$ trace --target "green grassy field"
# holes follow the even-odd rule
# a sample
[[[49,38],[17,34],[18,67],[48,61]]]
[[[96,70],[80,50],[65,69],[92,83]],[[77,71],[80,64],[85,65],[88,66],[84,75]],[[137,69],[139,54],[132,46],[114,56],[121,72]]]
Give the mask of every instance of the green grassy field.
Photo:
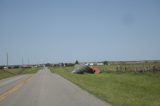
[[[93,94],[99,98],[110,103],[114,106],[160,106],[160,74],[159,72],[153,73],[149,72],[145,73],[125,72],[121,73],[117,72],[112,72],[108,73],[106,72],[101,74],[95,75],[97,74],[82,74],[84,75],[71,74],[71,72],[73,69],[73,67],[62,67],[64,68],[59,67],[53,68],[54,67],[50,68],[52,72],[56,73],[62,76],[67,79],[76,84],[82,88]]]
[[[160,71],[160,62],[155,62],[157,63],[153,62],[149,62],[147,63],[139,63],[135,64],[137,63],[133,64],[122,64],[124,63],[119,64],[115,64],[100,66],[96,66],[99,67],[102,71],[107,72],[114,72],[112,71],[116,72],[114,71],[125,72],[151,72]]]
[[[27,69],[21,68],[17,68],[19,69],[10,69],[4,70],[0,70],[0,79],[5,79],[3,78],[11,77],[16,75],[27,74],[31,74],[35,73],[40,69],[38,68],[25,68]]]

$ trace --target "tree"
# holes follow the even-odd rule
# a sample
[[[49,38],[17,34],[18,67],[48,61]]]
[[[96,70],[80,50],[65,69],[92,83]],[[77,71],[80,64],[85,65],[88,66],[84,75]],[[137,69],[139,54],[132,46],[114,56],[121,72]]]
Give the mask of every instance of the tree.
[[[48,67],[52,65],[50,63],[46,63],[46,64],[44,65]]]
[[[103,63],[104,65],[108,65],[108,61],[104,61]]]
[[[79,64],[78,60],[76,60],[75,64]]]

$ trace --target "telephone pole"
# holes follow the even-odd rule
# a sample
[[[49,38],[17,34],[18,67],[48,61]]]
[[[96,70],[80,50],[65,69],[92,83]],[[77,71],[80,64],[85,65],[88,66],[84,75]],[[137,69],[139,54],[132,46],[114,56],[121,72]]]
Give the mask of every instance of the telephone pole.
[[[23,56],[22,59],[22,67],[24,65],[23,60]]]
[[[7,63],[7,68],[8,66],[8,53],[6,53]]]
[[[0,56],[0,66],[1,64],[1,54]]]
[[[30,59],[28,57],[28,66],[30,63]]]

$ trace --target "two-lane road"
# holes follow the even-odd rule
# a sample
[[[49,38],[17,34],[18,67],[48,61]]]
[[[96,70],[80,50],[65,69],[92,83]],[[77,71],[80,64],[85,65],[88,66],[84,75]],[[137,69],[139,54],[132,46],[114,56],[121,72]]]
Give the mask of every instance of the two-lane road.
[[[52,74],[47,68],[45,68],[41,70],[36,74],[31,77],[30,75],[24,75],[2,80],[0,80],[0,106],[110,106],[110,104],[108,104],[98,99],[67,80],[63,78],[56,74]]]

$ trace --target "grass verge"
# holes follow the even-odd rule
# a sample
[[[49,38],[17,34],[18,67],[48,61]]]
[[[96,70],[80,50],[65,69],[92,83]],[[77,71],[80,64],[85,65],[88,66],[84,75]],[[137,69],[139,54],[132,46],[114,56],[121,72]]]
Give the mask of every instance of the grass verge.
[[[82,88],[93,94],[99,98],[110,103],[114,106],[160,106],[160,73],[136,73],[132,72],[118,73],[114,72],[108,73],[103,73],[98,75],[92,74],[82,74],[84,75],[71,74],[71,72],[73,69],[73,67],[68,67],[62,68],[56,67],[58,68],[50,68],[52,73],[53,72],[56,73],[62,76],[67,79],[76,84]]]
[[[18,68],[20,69],[10,69],[4,70],[0,70],[0,79],[2,79],[14,76],[24,74],[32,74],[36,73],[39,69],[40,68],[25,68],[27,69],[23,68]]]

